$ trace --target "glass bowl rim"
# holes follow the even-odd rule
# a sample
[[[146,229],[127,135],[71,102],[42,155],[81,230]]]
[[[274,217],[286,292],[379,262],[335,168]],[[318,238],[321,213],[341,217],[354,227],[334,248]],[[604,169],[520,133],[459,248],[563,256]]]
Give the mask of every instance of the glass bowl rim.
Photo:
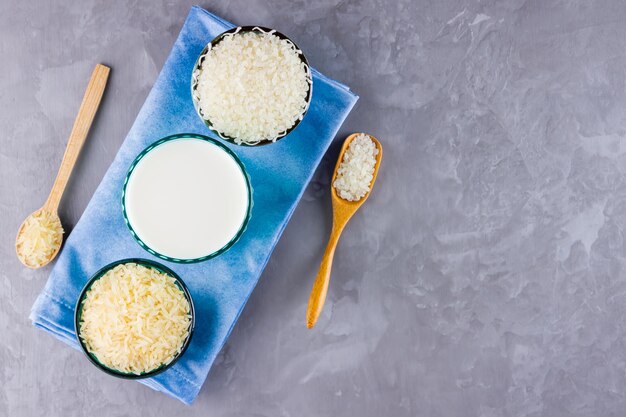
[[[202,262],[213,258],[222,254],[232,247],[240,238],[246,230],[251,218],[253,203],[253,191],[250,178],[244,164],[234,152],[226,146],[218,141],[209,137],[203,135],[192,133],[180,133],[165,137],[153,143],[141,151],[131,164],[124,181],[121,200],[122,206],[122,210],[125,223],[136,242],[145,250],[152,255],[167,261],[184,264]],[[212,253],[196,258],[178,258],[165,255],[153,249],[140,238],[132,226],[127,214],[126,203],[126,196],[128,183],[135,168],[142,159],[151,151],[162,144],[178,139],[199,139],[211,143],[227,153],[238,165],[244,177],[247,189],[248,205],[245,217],[237,233],[223,247]]]
[[[220,138],[237,146],[254,147],[267,145],[275,143],[288,136],[291,132],[297,128],[308,112],[312,100],[313,90],[313,80],[312,69],[302,49],[292,40],[287,36],[280,32],[274,29],[261,26],[237,26],[223,32],[215,37],[203,48],[195,62],[193,67],[190,86],[192,100],[196,113],[208,129]],[[244,32],[251,32],[256,31],[273,34],[284,40],[291,42],[299,53],[299,57],[305,66],[307,74],[307,80],[309,87],[306,98],[306,105],[304,110],[298,120],[290,128],[283,132],[274,140],[263,140],[257,143],[236,143],[236,138],[225,135],[214,128],[210,121],[204,118],[200,111],[199,101],[196,97],[195,92],[197,85],[197,79],[200,69],[201,61],[210,48],[218,44],[226,35]]]
[[[80,293],[76,303],[74,317],[75,334],[82,351],[91,363],[104,372],[113,376],[125,379],[141,379],[155,376],[165,371],[175,364],[183,355],[189,346],[195,329],[195,309],[192,297],[186,285],[179,275],[167,267],[155,261],[141,258],[127,258],[109,263],[94,273],[86,283]],[[157,270],[174,278],[176,284],[183,292],[190,306],[191,321],[189,331],[181,350],[169,363],[160,366],[150,371],[141,374],[127,373],[109,367],[101,363],[93,353],[89,352],[84,342],[80,336],[80,321],[82,316],[83,302],[88,292],[95,282],[116,266],[129,263],[134,263]]]

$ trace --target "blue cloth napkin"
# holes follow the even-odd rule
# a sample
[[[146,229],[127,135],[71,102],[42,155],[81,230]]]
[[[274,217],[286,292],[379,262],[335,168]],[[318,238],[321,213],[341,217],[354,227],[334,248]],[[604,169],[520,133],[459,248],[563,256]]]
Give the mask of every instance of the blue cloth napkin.
[[[122,185],[130,164],[141,150],[161,138],[176,133],[197,133],[213,136],[195,113],[190,94],[190,78],[196,58],[210,40],[233,25],[199,7],[193,7],[154,86],[116,157],[95,193],[82,217],[68,238],[45,287],[33,306],[30,317],[34,324],[77,349],[73,319],[76,300],[82,288],[91,275],[108,263],[125,258],[139,257],[153,259],[165,264],[179,274],[188,286],[194,301],[197,316],[195,332],[187,352],[172,368],[156,377],[139,381],[152,388],[164,392],[188,404],[197,396],[213,362],[228,336],[261,274],[279,238],[311,177],[339,128],[358,98],[345,86],[313,70],[313,98],[309,110],[301,124],[286,138],[274,144],[250,148],[227,144],[243,161],[251,178],[254,202],[251,220],[244,235],[229,251],[209,261],[187,265],[164,262],[144,251],[133,239],[124,222],[121,206]]]

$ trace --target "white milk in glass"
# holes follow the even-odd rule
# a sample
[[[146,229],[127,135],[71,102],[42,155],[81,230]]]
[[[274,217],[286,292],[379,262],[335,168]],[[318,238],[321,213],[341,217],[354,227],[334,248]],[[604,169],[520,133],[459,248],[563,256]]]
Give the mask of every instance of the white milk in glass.
[[[126,189],[125,203],[127,218],[136,234],[148,247],[161,254],[171,258],[194,259],[209,255],[221,249],[234,238],[245,222],[249,205],[247,182],[239,164],[219,146],[201,139],[182,138],[165,142],[148,152],[138,163],[131,174]]]

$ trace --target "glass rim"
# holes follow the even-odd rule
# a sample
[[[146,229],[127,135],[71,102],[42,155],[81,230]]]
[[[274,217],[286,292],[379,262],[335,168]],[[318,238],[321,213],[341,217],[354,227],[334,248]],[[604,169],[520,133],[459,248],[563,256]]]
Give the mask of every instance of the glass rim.
[[[218,256],[230,249],[240,238],[246,230],[250,220],[253,206],[253,192],[249,175],[243,163],[235,153],[225,145],[214,139],[203,135],[192,133],[179,133],[162,138],[142,150],[134,160],[131,165],[126,175],[122,189],[122,210],[125,223],[136,242],[145,250],[152,255],[167,261],[184,264],[202,262]],[[163,144],[172,141],[182,139],[197,139],[205,141],[216,146],[227,153],[237,164],[243,175],[246,184],[248,205],[244,219],[237,232],[226,244],[219,249],[209,254],[194,258],[182,258],[169,256],[161,253],[152,248],[142,240],[132,226],[127,214],[126,203],[127,186],[135,168],[139,163],[150,151]]]
[[[195,328],[195,309],[192,297],[186,285],[179,275],[169,268],[155,261],[141,258],[128,258],[109,263],[93,274],[84,286],[80,293],[76,303],[74,316],[75,336],[83,352],[91,363],[104,372],[113,376],[125,379],[141,379],[155,376],[165,371],[175,364],[183,355],[190,344]],[[105,365],[98,359],[96,355],[90,352],[80,336],[80,321],[82,317],[83,306],[83,302],[88,292],[95,282],[116,266],[129,263],[133,263],[157,270],[158,271],[174,278],[176,284],[184,294],[189,304],[190,308],[191,321],[189,331],[181,350],[169,363],[163,364],[152,370],[139,374],[127,372],[123,372]]]

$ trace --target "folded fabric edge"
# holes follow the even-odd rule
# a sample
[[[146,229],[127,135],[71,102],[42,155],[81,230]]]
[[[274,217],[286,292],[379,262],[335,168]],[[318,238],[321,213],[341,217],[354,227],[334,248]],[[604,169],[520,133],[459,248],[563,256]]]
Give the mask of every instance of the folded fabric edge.
[[[74,331],[57,325],[54,320],[48,317],[39,306],[45,297],[47,302],[51,302],[64,309],[70,311],[73,317],[74,309],[61,302],[45,292],[41,292],[31,310],[29,318],[34,326],[43,330],[62,342],[68,345],[77,351],[81,350]],[[201,385],[191,381],[173,366],[167,372],[174,372],[182,379],[194,387],[194,392],[190,395],[178,395],[168,389],[157,381],[151,378],[138,380],[137,381],[157,391],[163,392],[187,405],[191,404],[201,389]]]
[[[267,264],[283,232],[290,220],[312,178],[317,170],[321,161],[321,160],[334,140],[338,131],[356,103],[359,97],[357,95],[353,94],[354,99],[345,110],[342,123],[338,125],[334,132],[332,133],[333,139],[329,144],[324,152],[316,162],[316,167],[307,178],[306,181],[307,186],[301,190],[288,212],[275,239],[272,243],[272,248],[263,261],[261,270],[264,271]],[[242,304],[224,338],[219,348],[218,352],[220,352],[228,339],[247,303],[258,282],[258,279],[257,282],[252,290],[248,293],[246,298]]]

